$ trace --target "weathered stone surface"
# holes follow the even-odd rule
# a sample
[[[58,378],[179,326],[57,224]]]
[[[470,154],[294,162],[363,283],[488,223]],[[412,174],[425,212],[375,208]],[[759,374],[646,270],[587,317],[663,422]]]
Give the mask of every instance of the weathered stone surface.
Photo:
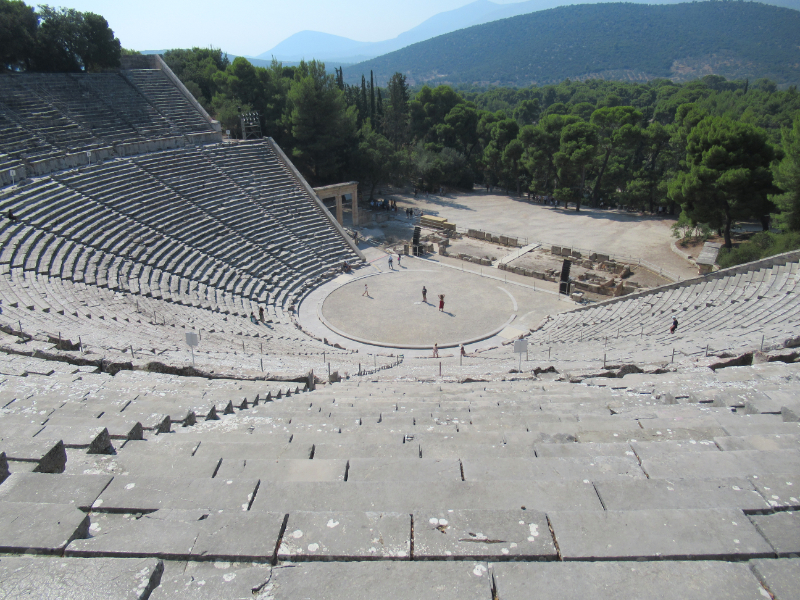
[[[782,474],[751,476],[749,479],[771,507],[785,509],[800,510],[800,479],[796,471],[793,473],[789,472]]]
[[[166,510],[143,515],[115,514],[94,514],[89,530],[90,538],[73,540],[65,551],[65,555],[76,557],[102,557],[121,558],[150,557],[173,560],[189,560],[199,532],[201,514],[196,511],[172,511]]]
[[[589,458],[546,458],[524,459],[466,459],[462,461],[465,481],[520,480],[556,481],[567,480],[593,481],[614,478],[644,478],[645,476],[634,457],[597,456]]]
[[[767,510],[769,507],[761,495],[747,479],[676,480],[654,479],[631,481],[602,481],[594,484],[606,510],[688,509],[732,508],[747,511]]]
[[[773,551],[741,511],[728,509],[701,510],[685,509],[678,510],[607,511],[601,513],[547,512],[561,555],[566,560],[666,559],[677,560],[700,558],[711,560],[772,557]]]
[[[164,568],[162,561],[154,559],[95,559],[90,561],[72,558],[16,557],[0,557],[0,596],[6,600],[108,600],[142,600],[149,597],[152,590],[158,585]]]
[[[628,443],[590,443],[552,444],[535,444],[536,457],[542,458],[551,457],[583,457],[606,456],[628,456],[633,457],[634,453]]]
[[[200,458],[189,456],[174,455],[168,451],[160,453],[135,453],[128,455],[123,448],[114,458],[115,467],[114,472],[124,475],[138,476],[198,478],[211,478],[219,467],[220,458]]]
[[[755,450],[769,451],[791,449],[800,449],[800,435],[792,434],[765,434],[767,435],[749,436],[726,436],[715,439],[715,443],[724,451]]]
[[[439,563],[432,562],[379,561],[374,562],[318,563],[303,563],[273,567],[271,579],[262,592],[268,598],[276,600],[314,599],[319,600],[370,600],[389,598],[396,600],[418,600],[422,598],[434,600],[487,600],[491,598],[491,580],[487,564],[473,561]]]
[[[752,475],[766,475],[780,473],[800,473],[800,450],[782,450],[780,451],[734,451],[714,453],[676,453],[642,461],[642,468],[652,478],[711,478],[744,477]]]
[[[60,553],[71,540],[88,536],[89,517],[71,504],[45,504],[0,502],[0,552],[50,554]]]
[[[278,553],[279,560],[303,561],[308,560],[408,560],[410,556],[411,516],[406,513],[382,512],[309,512],[297,511],[290,514]]]
[[[0,502],[18,502],[64,504],[71,504],[82,510],[88,510],[99,495],[111,481],[112,477],[105,475],[78,475],[31,473],[14,473],[9,478],[0,488]]]
[[[779,557],[787,557],[791,555],[800,555],[800,512],[779,512],[771,515],[752,515],[750,519],[758,530],[775,550]]]
[[[210,562],[206,563],[190,563],[191,568],[178,574],[165,573],[159,585],[153,592],[149,600],[253,600],[263,596],[258,595],[270,578],[272,566],[266,565],[243,567],[225,562]]]
[[[545,514],[541,512],[530,510],[515,510],[511,511],[493,510],[431,510],[414,513],[414,560],[436,559],[455,560],[556,560],[557,555]]]
[[[198,537],[192,551],[192,560],[243,561],[261,562],[274,560],[278,541],[285,517],[284,513],[257,512],[240,512],[212,512],[208,518],[202,521]]]
[[[266,441],[250,443],[240,442],[231,443],[202,441],[194,454],[194,458],[220,458],[229,460],[242,459],[310,459],[313,444],[270,442]],[[319,458],[329,458],[320,455]],[[335,457],[339,459],[348,457]]]
[[[256,513],[209,510],[171,510],[167,509],[143,515],[115,514],[109,513],[95,514],[90,528],[91,538],[72,541],[65,553],[70,556],[95,557],[155,557],[167,560],[220,561],[247,561],[266,562],[274,559],[277,543],[285,515],[265,512]]]
[[[84,426],[47,425],[36,437],[43,440],[62,441],[66,447],[84,449],[90,453],[109,453],[113,448],[108,430],[104,427],[99,427],[89,424]]]
[[[401,444],[396,443],[390,444],[362,444],[350,443],[346,444],[324,443],[314,444],[314,460],[325,459],[383,458],[403,459],[408,458],[419,458],[419,446],[413,443]]]
[[[263,481],[344,481],[347,470],[347,460],[326,460],[280,459],[276,460],[258,459],[223,459],[215,478],[240,478],[244,477],[257,478]]]
[[[762,589],[745,564],[709,561],[675,562],[600,562],[511,563],[493,564],[492,571],[499,598],[503,600],[529,600],[534,597],[538,600],[638,600],[645,598],[656,600],[764,600]]]
[[[750,565],[754,574],[774,597],[777,600],[800,600],[800,558],[776,559],[772,560],[762,559],[750,561]]]
[[[718,452],[719,450],[713,440],[680,440],[678,441],[658,441],[650,442],[640,441],[632,442],[631,446],[640,460],[655,458],[667,454],[679,452]]]
[[[354,459],[349,461],[348,482],[369,481],[413,481],[418,482],[425,481],[436,482],[461,480],[461,469],[459,461],[454,459],[443,460],[431,459]]]
[[[175,509],[209,509],[246,510],[250,504],[258,484],[258,479],[239,479],[235,480],[222,478],[206,479],[117,476],[92,505],[92,511],[111,512],[134,512],[151,511],[170,508]]]
[[[65,469],[67,458],[66,450],[62,441],[27,439],[28,440],[18,439],[11,440],[3,439],[4,451],[9,461],[27,462],[36,463],[35,471],[43,473],[62,473]]]

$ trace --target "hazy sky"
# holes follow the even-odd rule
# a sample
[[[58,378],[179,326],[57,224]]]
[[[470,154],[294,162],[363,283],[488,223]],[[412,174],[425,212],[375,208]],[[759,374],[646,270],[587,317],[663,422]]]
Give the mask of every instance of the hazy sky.
[[[236,55],[259,55],[294,33],[304,30],[314,30],[339,35],[360,41],[379,41],[397,36],[435,14],[469,4],[471,0],[309,0],[50,0],[47,4],[97,13],[105,17],[124,47],[139,50],[149,50],[213,45]],[[492,0],[499,5],[520,0]]]

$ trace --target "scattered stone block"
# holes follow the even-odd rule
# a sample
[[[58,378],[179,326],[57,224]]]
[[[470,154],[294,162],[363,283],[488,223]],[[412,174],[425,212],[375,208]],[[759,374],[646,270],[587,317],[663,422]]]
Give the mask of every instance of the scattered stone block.
[[[3,525],[0,529],[0,552],[44,554],[60,554],[73,539],[88,537],[90,517],[71,504],[43,504],[12,502],[0,502],[0,521]]]
[[[418,600],[422,598],[435,598],[439,600],[486,600],[491,597],[491,577],[486,563],[471,561],[455,562],[405,561],[361,561],[340,563],[324,562],[309,562],[273,567],[272,577],[262,592],[269,598],[276,600],[292,600],[302,598],[312,598],[316,600],[369,600],[388,598],[395,600]]]
[[[752,600],[763,598],[761,586],[751,574],[746,564],[708,561],[678,562],[659,561],[649,562],[600,562],[511,563],[493,564],[492,571],[498,597],[504,600],[530,600],[534,589],[536,600],[637,600],[643,598],[657,598],[661,600]]]
[[[779,512],[774,514],[762,515],[751,515],[750,519],[758,530],[775,550],[779,557],[787,557],[800,555],[800,512]]]
[[[547,512],[563,560],[613,560],[628,559],[687,560],[691,559],[722,560],[771,557],[774,552],[741,511],[728,509],[698,510],[685,509],[679,510],[607,511],[601,513]]]
[[[448,560],[554,560],[558,558],[545,514],[534,510],[503,511],[499,510],[428,510],[414,514],[414,558],[421,560],[431,559]]]
[[[776,600],[800,600],[800,558],[776,559],[772,560],[764,559],[753,560],[749,563],[753,573]]]
[[[151,593],[158,585],[164,570],[163,562],[156,559],[95,559],[90,561],[75,558],[1,557],[0,562],[0,596],[8,600],[21,600],[33,598],[68,600],[98,600],[102,598],[112,598],[120,600],[140,600],[151,597]]]
[[[278,553],[278,559],[295,561],[314,560],[408,560],[410,556],[411,517],[408,513],[382,512],[311,512],[297,511],[290,514]]]

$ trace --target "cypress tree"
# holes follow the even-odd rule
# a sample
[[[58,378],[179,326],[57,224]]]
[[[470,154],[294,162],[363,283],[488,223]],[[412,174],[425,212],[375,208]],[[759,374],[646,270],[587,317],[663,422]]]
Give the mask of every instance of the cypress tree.
[[[361,100],[359,108],[363,119],[367,112],[368,108],[367,95],[365,77],[362,73],[361,94]]]
[[[375,102],[374,81],[373,72],[371,69],[370,76],[370,118],[374,125],[375,107]]]

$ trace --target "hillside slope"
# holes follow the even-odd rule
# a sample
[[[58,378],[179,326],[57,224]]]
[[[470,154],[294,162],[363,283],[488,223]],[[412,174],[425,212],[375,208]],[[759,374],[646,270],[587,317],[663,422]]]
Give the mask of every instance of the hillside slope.
[[[712,73],[731,78],[770,78],[781,84],[797,84],[800,80],[800,11],[752,2],[695,2],[682,4],[652,5],[621,3],[573,5],[508,18],[449,33],[344,69],[346,80],[353,83],[360,81],[361,74],[373,70],[382,86],[395,71],[406,74],[411,84],[463,83],[525,86],[557,82],[569,78],[598,78],[620,80],[644,80],[661,77],[684,81]]]

